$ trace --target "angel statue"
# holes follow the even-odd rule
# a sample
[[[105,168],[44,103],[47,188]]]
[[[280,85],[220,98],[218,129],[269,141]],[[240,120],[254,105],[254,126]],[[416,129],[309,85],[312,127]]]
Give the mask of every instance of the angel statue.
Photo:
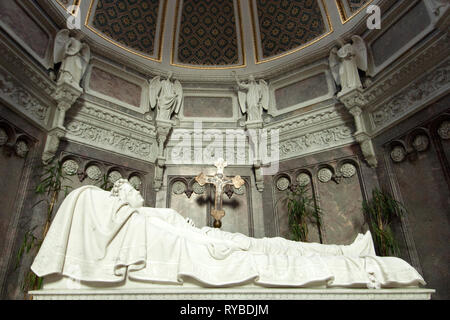
[[[157,104],[158,106],[158,112],[155,120],[170,120],[172,113],[178,114],[180,109],[183,104],[183,92],[181,84],[178,80],[172,80],[173,73],[170,71],[166,80],[162,80],[159,76],[153,78],[150,82],[149,95],[150,93],[150,105],[153,110]]]
[[[362,88],[362,84],[359,75],[358,70],[367,71],[368,64],[367,49],[364,40],[355,34],[352,38],[352,44],[348,43],[346,44],[341,40],[339,41],[341,48],[334,47],[331,51],[329,58],[329,64],[334,78],[337,84],[341,86],[341,90],[340,95],[344,94],[349,91],[356,88]]]
[[[263,79],[256,81],[253,75],[249,75],[249,79],[247,82],[239,81],[236,74],[234,74],[237,83],[239,87],[238,95],[239,103],[242,113],[247,113],[247,122],[257,122],[262,121],[262,109],[267,110],[269,105],[269,90],[268,85]],[[246,90],[248,92],[246,93],[240,90]]]
[[[63,82],[67,82],[75,85],[79,87],[82,78],[86,71],[91,55],[89,46],[85,43],[81,43],[82,34],[78,32],[74,37],[70,37],[70,30],[64,29],[57,33],[55,40],[53,57],[54,59],[54,64],[62,62],[57,80],[58,84]]]

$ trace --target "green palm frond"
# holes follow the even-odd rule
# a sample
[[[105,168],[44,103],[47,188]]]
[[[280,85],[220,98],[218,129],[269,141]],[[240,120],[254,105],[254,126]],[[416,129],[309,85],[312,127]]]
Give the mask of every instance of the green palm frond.
[[[321,213],[320,209],[312,197],[309,196],[307,187],[298,185],[294,190],[288,192],[287,200],[288,220],[292,240],[306,242],[308,237],[308,222],[316,223],[320,229],[321,217]]]
[[[406,210],[402,204],[394,199],[391,195],[375,188],[372,192],[372,199],[367,201],[363,201],[362,205],[363,211],[370,219],[371,223],[371,227],[376,248],[378,253],[383,256],[392,255],[399,255],[399,248],[391,228],[390,226],[395,219],[403,214]]]

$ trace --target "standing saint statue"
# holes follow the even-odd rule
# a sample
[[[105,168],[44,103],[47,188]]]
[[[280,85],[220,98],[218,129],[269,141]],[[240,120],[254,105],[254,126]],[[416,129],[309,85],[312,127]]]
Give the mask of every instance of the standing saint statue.
[[[89,46],[85,43],[81,42],[82,37],[82,33],[76,33],[74,37],[70,36],[70,30],[64,29],[56,33],[53,56],[54,65],[55,64],[62,62],[57,80],[58,84],[65,82],[72,84],[79,88],[80,82],[85,73],[90,60],[91,55]]]
[[[178,80],[172,80],[173,73],[171,71],[168,75],[167,79],[163,80],[158,76],[154,78],[150,81],[150,88],[149,92],[150,96],[150,105],[153,110],[158,105],[158,112],[155,120],[162,120],[169,121],[173,113],[178,114],[179,111],[183,103],[183,92],[181,84]]]
[[[235,78],[240,90],[238,91],[239,104],[241,108],[242,113],[247,113],[247,122],[255,122],[262,121],[262,110],[268,110],[269,102],[269,91],[268,84],[262,79],[257,82],[252,74],[247,82],[241,81],[240,82],[235,73]],[[248,91],[246,93],[241,90]]]
[[[340,50],[336,47],[332,49],[329,58],[329,64],[334,78],[337,84],[341,86],[341,95],[353,89],[362,88],[362,84],[359,75],[358,70],[367,71],[368,66],[367,49],[364,40],[355,34],[352,38],[352,44],[348,43],[346,44],[342,41],[340,41],[341,46]]]

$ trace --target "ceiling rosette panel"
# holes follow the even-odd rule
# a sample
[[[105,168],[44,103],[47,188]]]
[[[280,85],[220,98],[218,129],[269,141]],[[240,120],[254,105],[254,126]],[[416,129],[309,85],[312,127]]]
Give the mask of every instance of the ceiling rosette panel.
[[[291,53],[296,52],[308,45],[313,43],[321,39],[332,32],[332,28],[325,3],[324,1],[310,0],[251,0],[251,7],[253,22],[255,42],[255,47],[257,54],[257,62],[264,62],[271,59]]]
[[[162,32],[166,0],[92,0],[88,15],[88,22],[87,26],[93,31],[107,40],[130,52],[138,54],[152,60],[161,61],[161,52]]]
[[[174,29],[174,46],[172,54],[172,64],[174,65],[213,68],[241,66],[245,65],[245,59],[242,48],[241,19],[241,11],[238,0],[178,0],[176,12],[176,21]]]

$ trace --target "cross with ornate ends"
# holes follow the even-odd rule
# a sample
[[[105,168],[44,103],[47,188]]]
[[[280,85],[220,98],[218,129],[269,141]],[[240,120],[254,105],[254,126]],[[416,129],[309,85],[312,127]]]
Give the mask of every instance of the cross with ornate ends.
[[[220,228],[222,224],[220,220],[225,215],[225,211],[222,208],[222,196],[224,192],[224,187],[227,185],[232,185],[236,188],[239,188],[246,182],[238,175],[232,178],[230,178],[224,175],[223,171],[227,164],[221,157],[214,164],[217,168],[217,173],[213,176],[208,176],[203,173],[201,173],[194,179],[202,186],[206,184],[211,184],[215,186],[215,195],[214,208],[210,214],[215,218],[214,225],[215,228]]]

